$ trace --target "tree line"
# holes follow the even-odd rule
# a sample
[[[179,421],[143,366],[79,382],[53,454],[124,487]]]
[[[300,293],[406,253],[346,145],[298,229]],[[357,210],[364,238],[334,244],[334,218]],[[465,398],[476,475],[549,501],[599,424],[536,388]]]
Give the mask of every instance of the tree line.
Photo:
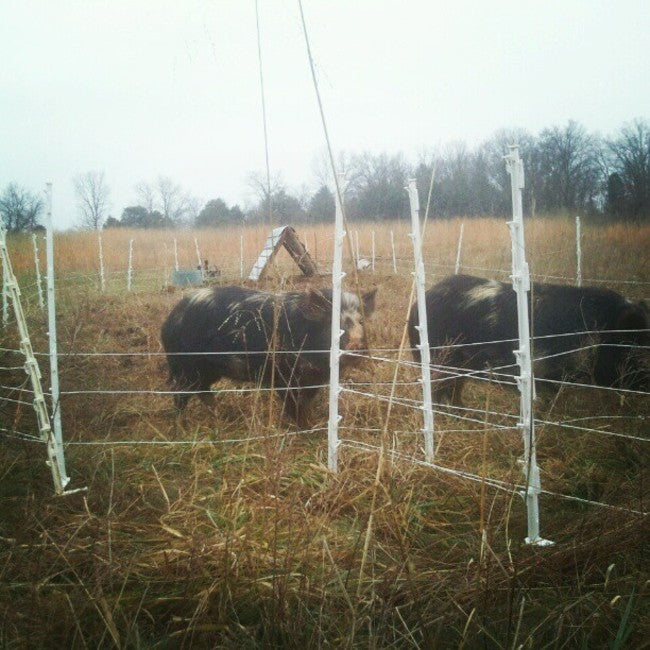
[[[526,215],[569,213],[641,223],[650,221],[650,123],[642,118],[622,126],[612,138],[590,133],[578,122],[571,120],[561,127],[555,126],[543,129],[536,137],[523,129],[502,129],[475,147],[459,142],[449,144],[415,162],[408,162],[402,154],[339,153],[337,167],[346,174],[346,213],[350,219],[382,220],[408,217],[409,205],[404,188],[409,178],[416,177],[422,208],[431,195],[430,214],[437,217],[506,216],[511,210],[510,182],[503,159],[511,143],[519,144],[526,177],[524,200]],[[269,181],[262,175],[252,173],[247,182],[255,198],[248,209],[228,205],[221,197],[210,199],[201,208],[198,200],[168,177],[160,176],[155,182],[138,184],[135,188],[136,201],[123,209],[119,219],[108,215],[110,191],[103,172],[89,172],[74,179],[81,227],[87,228],[112,227],[152,228],[189,226],[210,227],[248,223],[313,223],[333,220],[335,206],[334,193],[328,166],[323,159],[314,169],[318,185],[315,192],[292,193],[278,178]],[[37,196],[11,182],[0,196],[0,210],[9,231],[30,230],[37,225],[44,204]]]

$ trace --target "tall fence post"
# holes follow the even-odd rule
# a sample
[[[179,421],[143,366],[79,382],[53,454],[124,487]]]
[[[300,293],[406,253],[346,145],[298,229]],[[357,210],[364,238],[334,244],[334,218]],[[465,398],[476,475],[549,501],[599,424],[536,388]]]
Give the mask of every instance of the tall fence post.
[[[373,229],[371,234],[372,236],[371,258],[371,267],[373,274],[375,271],[375,232]]]
[[[392,258],[393,268],[394,274],[398,274],[397,273],[396,254],[394,240],[394,234],[392,230],[390,232],[390,237],[392,254]]]
[[[355,265],[358,269],[358,265],[361,258],[360,259],[360,254],[359,233],[357,229],[354,234],[355,236]]]
[[[410,236],[413,242],[416,290],[418,315],[418,330],[420,343],[416,346],[420,350],[421,360],[421,376],[423,400],[423,412],[424,426],[422,430],[424,434],[425,452],[425,458],[427,462],[432,462],[434,458],[434,421],[432,403],[430,354],[425,295],[425,273],[422,252],[422,244],[420,226],[420,215],[419,198],[415,179],[410,179],[406,189],[409,196],[411,211],[411,232]]]
[[[98,232],[98,254],[99,260],[100,282],[100,287],[102,292],[106,291],[105,290],[105,282],[104,259],[103,253],[102,234],[101,226]]]
[[[128,265],[127,278],[127,291],[130,292],[132,283],[132,265],[133,243],[134,239],[130,239],[129,242]]]
[[[338,449],[339,445],[338,428],[341,417],[338,411],[338,402],[341,389],[339,380],[340,340],[342,334],[340,318],[341,308],[342,281],[345,275],[342,269],[342,252],[343,242],[346,234],[343,228],[343,196],[346,185],[343,174],[339,174],[339,180],[335,197],[336,203],[334,237],[334,245],[332,271],[332,311],[330,357],[329,411],[328,426],[328,469],[333,472],[338,472]]]
[[[47,305],[50,372],[52,415],[52,429],[56,447],[55,451],[63,489],[70,480],[66,472],[63,448],[58,362],[56,320],[54,261],[52,211],[52,183],[46,183],[46,258],[47,280]],[[100,252],[101,250],[101,233],[100,235]]]
[[[5,269],[5,262],[3,256],[2,265],[2,322],[3,328],[6,328],[9,316],[7,294],[7,278],[8,272],[6,267]],[[0,215],[0,236],[5,244],[6,246],[6,229]]]
[[[575,219],[576,229],[576,283],[578,287],[582,287],[582,279],[581,256],[581,224],[580,217],[576,215]]]
[[[53,434],[41,381],[41,372],[33,351],[26,320],[20,299],[20,291],[13,271],[6,244],[6,234],[4,229],[0,227],[0,257],[2,261],[3,275],[6,279],[6,286],[13,305],[20,342],[20,350],[25,358],[24,369],[30,380],[33,392],[33,407],[35,411],[41,439],[46,445],[48,464],[51,471],[56,494],[64,494],[69,479],[66,474],[62,447]]]
[[[243,234],[240,234],[240,280],[243,280],[244,276],[244,251]]]
[[[41,310],[45,309],[44,308],[44,301],[42,285],[42,280],[40,272],[40,267],[36,234],[34,232],[32,235],[32,240],[34,252],[36,279],[38,298],[38,303]]]
[[[197,238],[195,237],[194,239],[195,247],[198,263],[198,268],[201,272],[202,278],[204,274],[204,272],[201,255],[200,252]]]
[[[460,228],[458,243],[457,248],[457,252],[455,268],[455,274],[459,274],[461,263],[461,255],[463,239],[464,226],[464,222],[462,222]]]
[[[175,271],[179,271],[178,255],[177,244],[177,240],[175,237],[173,240],[174,261]]]
[[[538,498],[541,488],[541,482],[536,457],[536,446],[534,420],[532,407],[534,392],[530,339],[528,295],[530,288],[530,272],[526,261],[522,201],[522,193],[524,186],[524,175],[523,164],[520,158],[518,145],[511,145],[509,154],[505,158],[507,169],[511,177],[512,207],[513,220],[507,223],[511,234],[513,288],[516,292],[519,346],[514,352],[519,368],[517,383],[520,394],[520,414],[518,426],[522,433],[524,448],[524,457],[521,461],[526,484],[523,494],[527,508],[527,526],[528,534],[525,541],[529,544],[544,546],[553,543],[540,537],[539,530],[539,511]]]

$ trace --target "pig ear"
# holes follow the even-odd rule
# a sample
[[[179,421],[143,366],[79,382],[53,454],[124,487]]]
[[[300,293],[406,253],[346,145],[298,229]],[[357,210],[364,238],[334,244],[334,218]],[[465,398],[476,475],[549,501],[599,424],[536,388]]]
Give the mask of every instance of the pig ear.
[[[319,321],[325,321],[331,314],[331,302],[323,293],[317,290],[310,290],[302,295],[300,299],[299,306],[300,311],[308,320]]]
[[[363,294],[362,296],[364,311],[364,315],[367,317],[371,316],[375,309],[375,299],[377,291],[377,288],[375,288],[370,291]]]

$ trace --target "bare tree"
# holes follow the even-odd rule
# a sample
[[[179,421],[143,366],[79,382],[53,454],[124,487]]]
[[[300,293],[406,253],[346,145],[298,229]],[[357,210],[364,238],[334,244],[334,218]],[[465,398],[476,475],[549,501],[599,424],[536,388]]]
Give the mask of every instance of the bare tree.
[[[169,177],[159,176],[157,186],[159,196],[161,212],[164,218],[178,224],[185,220],[189,220],[198,216],[198,202],[189,193],[184,191],[180,185],[173,182]]]
[[[401,154],[390,155],[386,153],[375,154],[367,152],[352,157],[349,168],[345,171],[348,181],[349,206],[348,213],[351,218],[359,218],[382,219],[397,218],[408,214],[408,200],[404,189],[410,169]]]
[[[266,175],[259,172],[254,172],[248,175],[247,183],[250,189],[255,196],[256,200],[256,207],[254,211],[254,217],[256,221],[271,223],[274,212],[274,198],[278,193],[287,191],[279,176],[270,178],[270,189],[267,183]]]
[[[541,207],[548,211],[566,210],[572,213],[576,210],[589,210],[595,207],[600,189],[600,168],[598,157],[600,146],[598,138],[590,134],[577,122],[570,120],[564,128],[555,127],[543,130],[540,135],[537,145],[539,160],[539,172],[542,180],[538,198]]]
[[[139,205],[145,208],[149,214],[153,213],[156,207],[155,189],[150,184],[142,182],[135,186],[135,190],[138,197]]]
[[[110,191],[105,180],[105,175],[103,171],[90,171],[75,177],[74,182],[75,193],[77,198],[78,206],[81,217],[81,223],[83,227],[97,230],[101,228],[106,214],[109,207],[109,199]]]
[[[43,202],[39,198],[15,183],[10,183],[0,197],[0,215],[8,232],[16,232],[33,229],[37,224],[38,217],[43,208]]]
[[[526,177],[524,191],[524,208],[531,216],[535,214],[540,177],[539,168],[539,153],[537,147],[536,138],[525,130],[520,128],[504,128],[496,131],[491,138],[483,142],[478,148],[475,154],[477,163],[482,159],[484,166],[483,174],[478,175],[483,182],[483,196],[480,204],[482,213],[489,214],[508,215],[511,209],[511,198],[510,177],[504,162],[504,157],[508,152],[509,145],[519,144],[520,154],[524,165]]]
[[[326,186],[333,188],[332,169],[330,158],[327,148],[322,148],[313,156],[311,166],[313,174],[319,187]],[[340,174],[345,174],[348,181],[352,180],[348,176],[355,170],[351,169],[353,165],[352,154],[342,150],[334,154],[336,170]]]
[[[608,175],[607,200],[607,209],[611,213],[620,215],[624,214],[629,218],[638,222],[650,218],[650,123],[641,119],[637,119],[632,124],[628,124],[623,127],[616,138],[607,142],[609,151],[612,157],[612,173]]]
[[[135,186],[139,206],[145,209],[152,223],[158,222],[165,227],[171,227],[180,225],[184,222],[190,222],[198,216],[200,207],[199,201],[170,178],[161,175],[154,184],[142,182]]]

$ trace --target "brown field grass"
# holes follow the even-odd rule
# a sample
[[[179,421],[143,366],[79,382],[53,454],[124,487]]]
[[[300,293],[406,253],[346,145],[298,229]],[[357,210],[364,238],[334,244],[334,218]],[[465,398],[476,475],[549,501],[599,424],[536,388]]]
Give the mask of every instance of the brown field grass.
[[[525,546],[526,516],[520,496],[403,461],[387,462],[380,484],[375,483],[378,453],[344,445],[337,476],[327,472],[325,431],[301,434],[270,411],[268,392],[220,393],[216,421],[197,402],[182,423],[174,418],[169,395],[145,394],[69,394],[62,397],[63,425],[71,487],[88,487],[87,493],[54,498],[41,444],[3,438],[0,457],[0,640],[2,647],[481,647],[485,648],[642,647],[650,637],[648,519],[628,511],[648,511],[649,443],[549,425],[537,427],[543,487],[558,494],[612,504],[622,509],[606,509],[550,495],[541,496],[542,534],[557,543],[547,549]],[[107,271],[107,292],[98,292],[97,239],[93,232],[57,235],[58,331],[62,391],[165,391],[166,372],[159,341],[159,326],[181,293],[168,287],[176,236],[181,267],[196,267],[195,236],[203,256],[222,269],[221,283],[239,283],[239,237],[243,234],[247,272],[267,236],[267,228],[189,231],[106,231],[103,236]],[[492,428],[494,424],[511,425],[519,403],[514,392],[477,382],[468,386],[465,406],[481,410],[474,423],[437,415],[437,461],[445,466],[512,483],[520,481],[521,440],[517,431]],[[360,273],[361,288],[379,287],[377,311],[369,326],[373,348],[395,348],[400,342],[411,284],[412,252],[406,223],[350,225],[359,234],[361,254],[369,258],[372,232],[376,234],[377,269]],[[583,275],[639,299],[648,295],[650,228],[616,225],[583,229]],[[536,401],[537,417],[647,438],[648,398],[574,388]],[[576,272],[573,222],[559,218],[527,222],[528,257],[533,274],[571,281]],[[509,235],[503,220],[466,220],[461,268],[466,272],[505,279],[510,265]],[[342,438],[377,447],[386,417],[386,402],[347,393],[341,398]],[[46,350],[44,317],[36,305],[31,240],[15,237],[8,245],[24,294],[35,350]],[[424,245],[428,284],[453,271],[460,220],[429,223]],[[389,420],[387,448],[421,457],[421,413],[396,405]],[[388,394],[394,364],[368,362],[349,373],[356,382],[369,382],[368,393]],[[324,271],[331,256],[331,227],[296,228]],[[6,402],[0,409],[2,427],[35,433],[32,406]],[[286,256],[264,286],[304,287]],[[134,238],[134,292],[125,293],[128,239]],[[311,418],[316,430],[327,425],[327,396],[322,392]],[[0,385],[24,386],[24,372],[0,370]],[[397,388],[400,399],[419,399],[419,387],[404,383]],[[393,274],[389,229],[395,232],[399,272]],[[0,345],[15,348],[17,341],[10,322]],[[83,352],[138,352],[138,356],[69,355]],[[400,383],[416,380],[415,370],[405,367],[397,374]],[[0,367],[16,366],[17,356],[0,352]],[[27,401],[28,392],[2,389],[0,395]]]

